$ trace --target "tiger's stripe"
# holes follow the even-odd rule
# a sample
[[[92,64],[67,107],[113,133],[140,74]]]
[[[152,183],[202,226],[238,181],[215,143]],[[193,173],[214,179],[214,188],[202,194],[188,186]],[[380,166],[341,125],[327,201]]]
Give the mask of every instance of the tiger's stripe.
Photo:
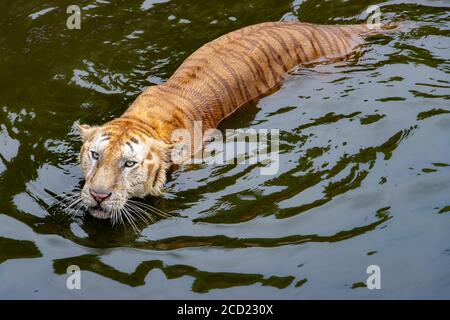
[[[184,61],[166,83],[150,87],[139,96],[120,119],[128,120],[139,119],[135,126],[142,132],[170,144],[170,135],[173,130],[180,128],[192,129],[194,121],[202,121],[203,130],[217,127],[220,122],[241,106],[270,92],[281,84],[287,72],[298,65],[311,63],[321,59],[328,59],[346,57],[362,40],[361,36],[370,31],[366,25],[320,25],[298,22],[267,22],[243,28],[222,36],[206,44],[196,51]],[[143,126],[145,122],[151,123],[151,126]]]

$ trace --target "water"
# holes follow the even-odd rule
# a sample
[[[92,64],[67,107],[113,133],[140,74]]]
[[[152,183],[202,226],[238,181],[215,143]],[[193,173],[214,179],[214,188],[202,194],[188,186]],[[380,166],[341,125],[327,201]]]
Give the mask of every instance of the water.
[[[73,1],[45,0],[2,4],[0,51],[0,297],[5,298],[425,298],[450,298],[450,188],[449,1],[391,1],[380,3],[384,21],[404,21],[400,31],[370,38],[359,54],[348,61],[300,69],[289,76],[281,90],[238,112],[220,128],[281,129],[280,173],[262,177],[257,165],[196,165],[173,172],[164,197],[145,201],[176,216],[142,228],[140,235],[91,218],[77,222],[54,210],[49,213],[50,195],[71,191],[83,182],[77,159],[80,146],[74,127],[75,121],[97,125],[120,115],[145,87],[164,82],[187,56],[207,41],[240,27],[264,21],[296,20],[320,23],[357,23],[367,6],[377,1],[275,1],[259,0],[208,2],[198,0],[78,1],[83,10],[81,30],[65,29],[66,9]],[[78,265],[82,270],[82,290],[66,290],[67,266]],[[381,267],[381,290],[370,290],[365,286],[369,264]]]

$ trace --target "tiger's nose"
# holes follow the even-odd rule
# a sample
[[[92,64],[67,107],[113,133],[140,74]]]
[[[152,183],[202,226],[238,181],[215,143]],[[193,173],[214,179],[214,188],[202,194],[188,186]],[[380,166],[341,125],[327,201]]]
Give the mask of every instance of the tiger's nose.
[[[110,197],[112,193],[110,191],[109,193],[103,192],[101,192],[95,191],[91,189],[89,190],[91,195],[98,204],[99,204],[103,202],[108,198]]]

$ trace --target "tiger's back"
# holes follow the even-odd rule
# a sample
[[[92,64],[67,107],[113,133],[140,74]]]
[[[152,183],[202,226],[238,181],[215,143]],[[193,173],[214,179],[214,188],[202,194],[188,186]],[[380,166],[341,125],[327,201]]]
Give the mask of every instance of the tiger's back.
[[[328,59],[344,57],[363,41],[360,36],[370,31],[367,25],[320,25],[298,22],[267,22],[239,29],[218,38],[204,45],[186,59],[166,83],[150,87],[139,96],[122,117],[129,118],[148,123],[158,135],[151,134],[157,138],[168,142],[171,132],[178,128],[185,128],[191,131],[194,121],[201,121],[203,130],[217,127],[220,122],[241,106],[266,94],[281,84],[286,73],[297,65],[314,62],[320,59]]]
[[[216,39],[203,46],[186,59],[164,86],[167,94],[173,93],[191,99],[190,104],[194,112],[200,112],[207,127],[216,127],[220,121],[244,104],[267,93],[272,89],[280,85],[286,73],[297,65],[316,61],[322,58],[327,59],[342,57],[350,53],[359,42],[358,35],[370,30],[364,25],[342,26],[318,25],[296,22],[272,22],[251,26],[237,30]]]

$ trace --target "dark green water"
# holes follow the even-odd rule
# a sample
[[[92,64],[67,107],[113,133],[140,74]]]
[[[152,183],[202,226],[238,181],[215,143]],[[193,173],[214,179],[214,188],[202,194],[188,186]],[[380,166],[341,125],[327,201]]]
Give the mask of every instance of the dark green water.
[[[264,21],[295,20],[322,23],[358,23],[362,12],[377,1],[268,0],[204,1],[197,0],[77,1],[6,1],[0,5],[0,238],[0,298],[398,298],[450,298],[450,80],[449,1],[389,1],[380,4],[384,21],[405,21],[398,32],[370,38],[359,59],[302,69],[289,77],[280,91],[242,110],[225,123],[222,128],[281,128],[280,172],[273,176],[261,176],[257,165],[194,166],[173,173],[163,198],[145,200],[161,209],[179,216],[144,227],[139,235],[93,219],[74,221],[46,208],[53,203],[49,196],[72,190],[83,182],[76,160],[80,145],[74,129],[74,122],[100,124],[121,114],[145,87],[164,82],[190,53],[215,37],[244,26]],[[83,7],[81,30],[66,29],[66,7],[73,3]],[[74,263],[82,268],[82,290],[66,290],[66,268]],[[381,290],[370,290],[365,287],[368,265],[378,265],[381,270]]]

